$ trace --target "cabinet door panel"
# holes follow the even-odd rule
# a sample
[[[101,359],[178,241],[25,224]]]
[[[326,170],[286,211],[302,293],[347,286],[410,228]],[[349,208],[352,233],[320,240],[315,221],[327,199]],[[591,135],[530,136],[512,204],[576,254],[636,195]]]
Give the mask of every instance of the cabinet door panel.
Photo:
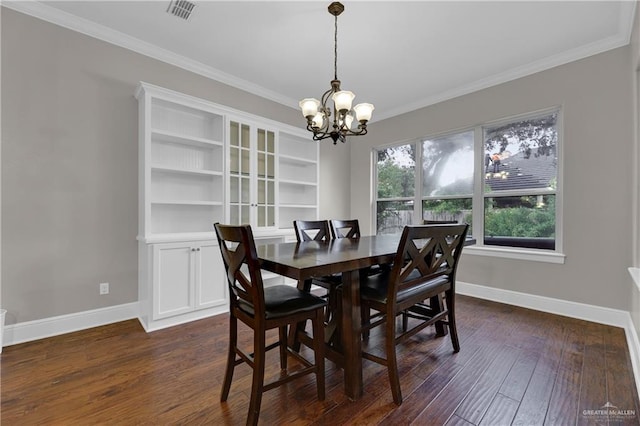
[[[198,260],[196,264],[196,308],[203,308],[225,304],[226,302],[227,285],[224,274],[224,267],[219,247],[217,243],[203,243],[198,252]]]
[[[153,250],[154,262],[153,285],[154,289],[153,318],[158,319],[191,311],[193,307],[193,297],[191,284],[193,269],[192,249],[190,245],[178,244],[155,245]]]

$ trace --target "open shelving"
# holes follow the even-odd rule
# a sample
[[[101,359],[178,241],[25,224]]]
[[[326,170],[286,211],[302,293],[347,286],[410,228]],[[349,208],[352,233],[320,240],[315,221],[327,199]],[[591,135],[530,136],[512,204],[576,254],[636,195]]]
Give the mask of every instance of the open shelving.
[[[309,138],[292,133],[281,131],[279,135],[279,151],[278,160],[279,174],[278,179],[279,201],[278,205],[279,211],[278,227],[282,229],[293,228],[293,220],[317,220],[319,195],[318,190],[318,178],[319,174],[318,161],[318,145]]]
[[[150,86],[142,85],[139,94],[141,114],[141,137],[144,143],[141,147],[141,168],[144,172],[141,199],[143,239],[181,234],[206,233],[212,236],[212,224],[217,221],[223,222],[225,215],[224,203],[225,199],[224,114],[190,97]]]

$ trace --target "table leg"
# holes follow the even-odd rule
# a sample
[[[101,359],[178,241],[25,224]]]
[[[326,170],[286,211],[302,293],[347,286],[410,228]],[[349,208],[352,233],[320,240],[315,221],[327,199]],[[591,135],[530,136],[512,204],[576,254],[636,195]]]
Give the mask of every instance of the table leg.
[[[297,336],[298,332],[304,332],[306,325],[306,321],[298,323],[295,327],[291,326],[289,331],[288,342],[288,346],[297,352],[299,352],[300,348],[300,342]],[[312,283],[312,279],[298,281],[297,288],[302,291],[310,292]]]
[[[344,371],[345,393],[352,400],[357,400],[362,396],[363,392],[362,361],[362,354],[361,345],[362,341],[361,330],[359,275],[359,271],[345,271],[342,275],[343,284],[342,295],[342,347],[344,355]]]

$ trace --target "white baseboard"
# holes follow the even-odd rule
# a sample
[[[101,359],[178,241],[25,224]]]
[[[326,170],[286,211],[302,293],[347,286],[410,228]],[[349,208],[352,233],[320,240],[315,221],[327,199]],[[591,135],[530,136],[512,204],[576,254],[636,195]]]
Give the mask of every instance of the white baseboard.
[[[636,387],[640,392],[640,341],[629,312],[625,311],[540,296],[456,281],[456,293],[531,309],[612,326],[624,328],[630,354]]]
[[[137,301],[132,303],[125,304],[88,311],[14,324],[5,326],[3,331],[2,342],[2,346],[8,346],[90,328],[126,320],[137,318],[139,314],[139,305]]]

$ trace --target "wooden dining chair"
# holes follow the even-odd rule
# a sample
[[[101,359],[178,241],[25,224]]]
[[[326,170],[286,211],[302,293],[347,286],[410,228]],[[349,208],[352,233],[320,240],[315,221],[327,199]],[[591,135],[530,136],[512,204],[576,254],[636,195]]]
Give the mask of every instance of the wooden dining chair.
[[[334,238],[360,238],[361,234],[359,226],[359,222],[356,218],[351,220],[330,220],[331,231]]]
[[[297,220],[293,221],[297,242],[314,241],[329,241],[333,239],[329,223],[327,220],[311,221],[306,221]],[[342,283],[341,274],[313,277],[312,284],[327,290],[325,297],[328,301],[328,308],[325,314],[325,320],[328,324],[332,318],[338,314],[338,296],[337,287]]]
[[[468,228],[467,224],[460,225],[408,226],[404,228],[391,271],[368,278],[361,287],[361,303],[365,312],[377,311],[363,323],[363,330],[368,330],[381,325],[385,326],[385,358],[366,352],[363,347],[363,358],[385,365],[387,369],[394,402],[399,405],[403,402],[399,380],[395,347],[427,326],[440,322],[448,325],[454,353],[460,350],[455,321],[455,275]],[[419,322],[411,328],[396,334],[395,317],[405,311]],[[430,306],[422,302],[440,294],[445,294],[443,306]]]
[[[330,241],[332,237],[331,229],[327,220],[310,221],[293,220],[296,237],[298,242],[307,241]]]
[[[222,255],[230,294],[230,336],[226,370],[221,395],[221,401],[227,401],[235,366],[246,362],[253,370],[253,374],[247,425],[256,425],[259,417],[262,393],[307,374],[315,374],[318,399],[325,400],[324,344],[324,325],[323,318],[326,302],[321,298],[287,285],[264,287],[252,232],[250,225],[238,226],[229,226],[216,223],[214,226]],[[311,319],[313,326],[312,348],[314,353],[314,364],[287,346],[287,326],[293,325]],[[280,366],[283,371],[280,378],[268,384],[264,384],[266,352],[277,347],[280,352]],[[254,334],[253,353],[250,354],[238,347],[238,319],[252,329]],[[297,359],[305,367],[293,373],[286,373],[288,355]],[[265,338],[266,331],[275,328],[279,329],[279,340],[267,346]],[[248,275],[241,269],[244,263],[248,266]]]
[[[436,225],[451,224],[455,224],[460,223],[456,220],[436,220],[424,219],[423,222],[424,225]],[[408,311],[404,311],[402,315],[402,323],[403,331],[406,331],[408,326],[408,320],[409,318]],[[437,297],[433,298],[428,302],[433,303],[438,303],[441,307],[443,302],[442,299],[442,294]],[[444,335],[444,329],[439,323],[436,327],[438,331],[438,333]]]

